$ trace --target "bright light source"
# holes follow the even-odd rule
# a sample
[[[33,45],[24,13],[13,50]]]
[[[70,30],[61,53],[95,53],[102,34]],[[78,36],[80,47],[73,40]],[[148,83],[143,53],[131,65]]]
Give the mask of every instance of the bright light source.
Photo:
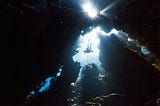
[[[82,7],[85,13],[86,12],[87,13],[89,17],[94,18],[98,15],[98,12],[90,2],[85,2],[82,6]]]

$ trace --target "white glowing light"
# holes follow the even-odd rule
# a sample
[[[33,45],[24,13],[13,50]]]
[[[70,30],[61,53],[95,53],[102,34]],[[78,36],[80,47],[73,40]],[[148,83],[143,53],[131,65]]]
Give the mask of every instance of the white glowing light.
[[[106,7],[102,10],[100,11],[100,15],[107,16],[106,12],[114,6],[120,1],[118,0],[116,0],[116,1]]]
[[[82,6],[82,7],[85,13],[86,12],[87,13],[89,17],[94,18],[98,15],[98,12],[90,2],[85,2]]]
[[[113,34],[118,35],[119,31],[115,29],[112,29],[110,33]]]
[[[133,39],[129,38],[127,39],[129,43],[130,42],[135,41]]]
[[[104,15],[106,11],[111,7],[109,6],[100,11],[100,14],[103,15]]]
[[[112,30],[108,33],[107,33],[104,31],[99,27],[93,28],[93,26],[90,32],[83,35],[80,35],[79,39],[78,43],[79,42],[78,46],[76,50],[77,51],[79,51],[72,57],[74,62],[76,62],[80,63],[81,68],[78,75],[76,82],[75,80],[75,84],[76,84],[80,81],[83,76],[82,72],[84,67],[89,64],[90,64],[94,63],[98,68],[99,69],[99,73],[102,73],[104,70],[101,65],[101,63],[99,57],[99,51],[100,53],[99,45],[100,41],[99,36],[110,36],[112,33],[117,34],[118,32],[118,31],[114,29]]]
[[[81,32],[82,33],[84,33],[83,29]]]
[[[89,28],[90,29],[92,29],[91,25]]]
[[[100,34],[104,36],[110,36],[112,34],[118,35],[119,33],[119,31],[113,28],[109,33],[107,33],[104,31],[99,27],[97,29]]]
[[[81,34],[79,40],[80,44],[79,42],[79,47],[77,49],[78,53],[77,54],[73,56],[73,60],[78,62],[81,63],[82,68],[83,67],[86,65],[91,63],[100,64],[100,62],[98,58],[99,58],[99,47],[98,49],[99,42],[98,33],[96,28],[94,29],[90,32],[82,36]],[[86,53],[84,52],[88,46],[89,44],[91,47],[91,49],[93,52]]]
[[[119,34],[119,31],[115,29],[113,29],[109,32],[107,33],[100,28],[101,27],[97,27],[95,28],[90,26],[90,28],[89,26],[90,32],[83,34],[85,35],[80,35],[78,43],[76,50],[77,51],[78,51],[72,58],[74,62],[76,62],[80,63],[81,68],[80,68],[78,76],[75,82],[75,86],[82,78],[83,76],[83,68],[87,65],[94,63],[97,67],[99,71],[99,73],[103,74],[104,72],[104,70],[102,66],[101,67],[101,63],[99,57],[99,53],[100,51],[99,46],[100,40],[99,36],[110,36],[111,34],[115,34],[115,35]]]
[[[82,67],[87,66],[85,65],[94,63],[99,67],[101,67],[101,63],[99,59],[99,51],[100,51],[98,46],[99,46],[100,41],[99,36],[101,35],[106,36],[110,36],[112,34],[118,34],[119,32],[118,30],[114,29],[113,29],[108,33],[107,33],[100,28],[101,27],[95,27],[97,28],[93,28],[89,33],[82,35],[80,35],[79,40],[79,44],[77,49],[75,50],[79,52],[72,57],[75,62],[79,62]]]
[[[99,12],[101,13],[99,14],[103,15],[104,14],[103,10]]]

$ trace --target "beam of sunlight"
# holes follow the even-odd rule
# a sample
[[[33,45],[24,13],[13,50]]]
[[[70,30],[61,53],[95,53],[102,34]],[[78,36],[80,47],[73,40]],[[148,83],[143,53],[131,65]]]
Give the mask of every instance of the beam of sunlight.
[[[99,67],[101,63],[100,62],[98,58],[99,56],[99,49],[98,47],[99,43],[99,39],[97,33],[98,35],[97,28],[94,29],[90,32],[84,35],[80,35],[79,40],[79,44],[78,46],[80,46],[75,50],[79,52],[77,54],[73,56],[73,60],[76,62],[79,62],[81,66],[82,67],[83,67],[88,64],[93,63],[97,64]]]
[[[106,12],[114,6],[120,1],[118,0],[109,5],[107,7],[100,11],[100,15],[107,16]]]
[[[95,6],[92,6],[94,5],[90,2],[88,1],[82,4],[82,9],[85,10],[83,11],[87,13],[89,17],[93,18],[97,17],[98,13],[97,8],[96,10]]]
[[[104,70],[99,59],[99,51],[100,53],[99,45],[100,41],[99,36],[110,36],[112,34],[117,34],[120,32],[115,29],[113,29],[108,33],[107,33],[100,28],[101,27],[97,27],[92,29],[91,30],[90,32],[83,35],[80,35],[79,39],[78,43],[79,41],[78,47],[76,49],[77,53],[72,57],[74,62],[76,62],[80,63],[81,69],[79,71],[78,77],[76,81],[75,80],[75,84],[79,82],[82,76],[83,67],[87,66],[86,65],[94,63],[98,68],[101,71],[98,73],[103,73]]]
[[[73,105],[78,103],[80,98],[81,98],[81,91],[83,80],[83,78],[88,77],[92,77],[93,76],[88,76],[85,75],[86,71],[89,71],[90,74],[94,76],[93,77],[94,78],[98,78],[96,79],[102,82],[100,83],[105,83],[104,78],[105,80],[106,76],[105,71],[99,58],[100,52],[100,47],[99,49],[100,41],[100,36],[110,37],[110,35],[114,34],[118,34],[119,32],[119,31],[113,28],[110,32],[106,32],[99,26],[97,27],[91,26],[87,29],[90,31],[86,31],[82,30],[78,40],[76,43],[77,45],[76,51],[76,55],[75,53],[72,58],[74,62],[78,62],[80,65],[80,67],[78,75],[76,80],[69,85],[72,87],[74,87],[73,93],[73,97],[69,98],[68,97],[68,101],[70,101],[74,104]],[[93,71],[87,70],[89,69],[93,69]],[[96,75],[93,73],[97,73]],[[96,66],[96,70],[95,68]]]

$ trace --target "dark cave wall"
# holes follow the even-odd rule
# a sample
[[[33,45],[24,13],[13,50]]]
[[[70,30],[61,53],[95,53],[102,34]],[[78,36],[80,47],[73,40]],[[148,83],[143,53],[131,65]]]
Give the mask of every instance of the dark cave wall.
[[[140,44],[147,46],[151,51],[155,53],[159,56],[160,50],[160,31],[159,33],[160,25],[160,13],[159,15],[160,7],[159,9],[160,1],[158,0],[142,0],[138,1],[134,0],[135,1],[131,3],[123,9],[119,11],[116,18],[114,19],[113,24],[115,28],[124,30],[126,32],[132,37],[139,40]]]

